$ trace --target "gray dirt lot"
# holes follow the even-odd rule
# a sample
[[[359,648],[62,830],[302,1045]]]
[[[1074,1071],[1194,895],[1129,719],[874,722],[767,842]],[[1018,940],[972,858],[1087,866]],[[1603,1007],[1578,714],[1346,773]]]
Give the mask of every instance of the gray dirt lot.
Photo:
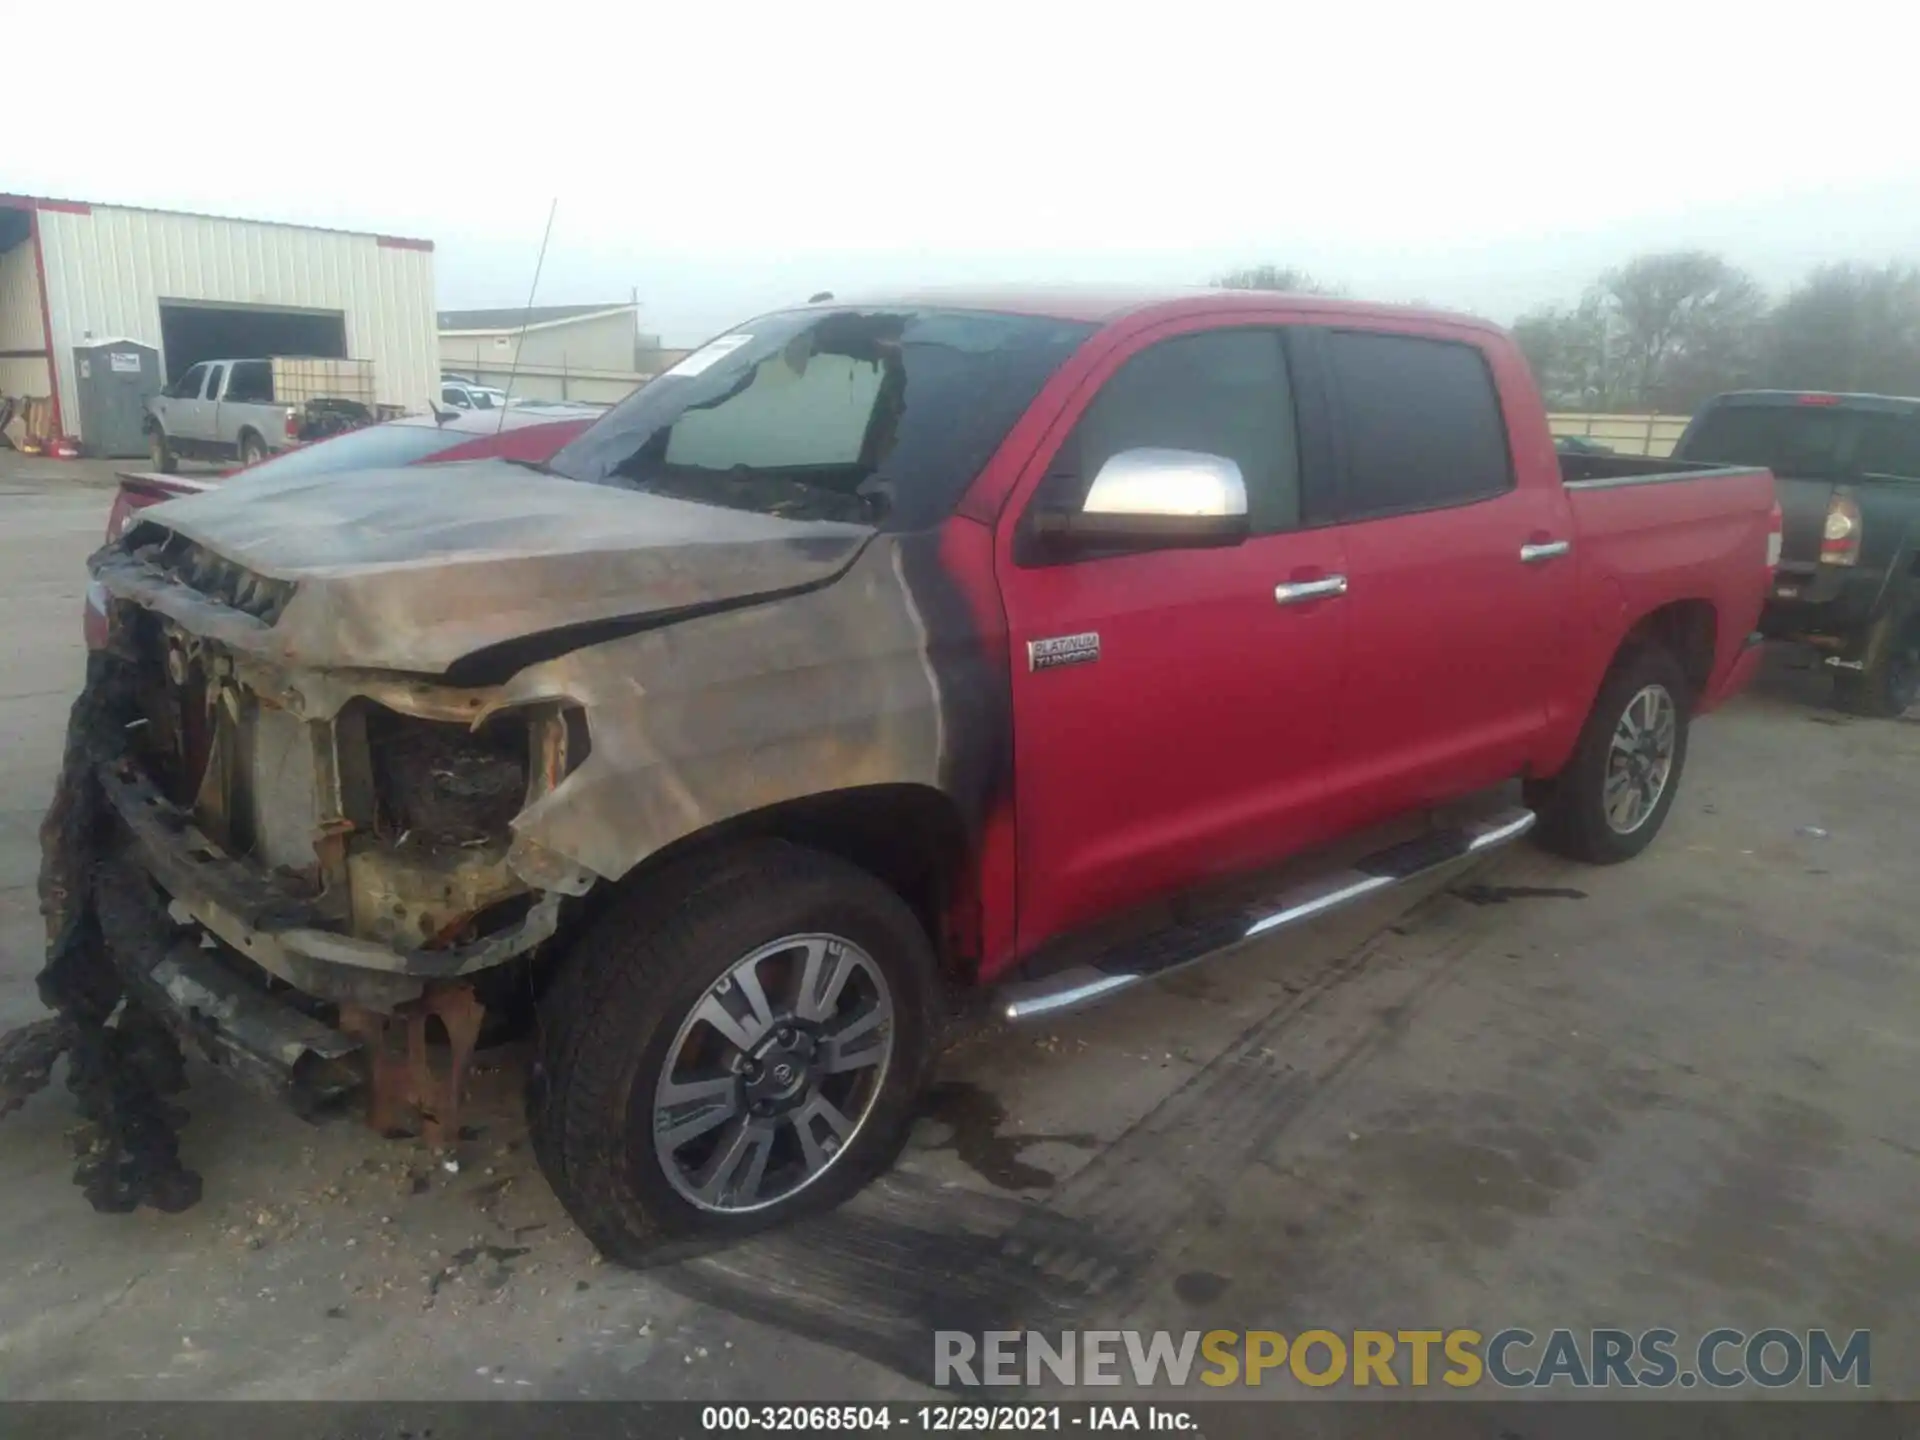
[[[1920,963],[1911,944],[1920,724],[1842,720],[1822,707],[1816,678],[1777,656],[1757,693],[1697,728],[1686,781],[1666,835],[1639,863],[1595,872],[1516,849],[1465,875],[1036,1033],[986,1033],[954,1053],[902,1167],[838,1215],[721,1255],[639,1275],[597,1265],[534,1171],[517,1111],[518,1054],[488,1055],[457,1173],[423,1150],[346,1124],[310,1129],[198,1072],[186,1156],[207,1178],[205,1202],[183,1215],[95,1216],[68,1182],[71,1103],[57,1084],[0,1128],[0,1394],[9,1397],[626,1397],[908,1398],[930,1378],[932,1328],[995,1328],[1622,1327],[1872,1327],[1876,1394],[1920,1396],[1920,1208]],[[0,678],[0,1025],[36,1014],[35,829],[56,762],[65,705],[80,673],[81,560],[98,538],[109,493],[66,466],[27,466],[0,456],[0,584],[11,641]]]

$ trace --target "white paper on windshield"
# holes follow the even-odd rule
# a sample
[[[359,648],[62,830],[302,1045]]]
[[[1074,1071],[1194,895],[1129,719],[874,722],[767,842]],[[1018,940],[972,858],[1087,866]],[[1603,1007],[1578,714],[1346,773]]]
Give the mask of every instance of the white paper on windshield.
[[[753,337],[749,334],[731,334],[718,338],[690,354],[664,372],[664,376],[693,376],[701,373],[737,349],[749,343]]]

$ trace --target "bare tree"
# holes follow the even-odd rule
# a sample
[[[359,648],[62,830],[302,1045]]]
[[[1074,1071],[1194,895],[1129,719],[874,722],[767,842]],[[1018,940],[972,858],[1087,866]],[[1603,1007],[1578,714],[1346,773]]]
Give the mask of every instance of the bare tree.
[[[1677,251],[1642,255],[1601,277],[1600,291],[1610,316],[1611,345],[1625,369],[1625,377],[1635,404],[1683,414],[1711,393],[1750,381],[1758,362],[1767,316],[1766,295],[1752,278],[1717,255],[1703,251]]]
[[[1920,395],[1920,268],[1896,263],[1878,267],[1839,263],[1814,270],[1781,304],[1773,315],[1768,382],[1782,387]]]
[[[1528,360],[1544,399],[1551,408],[1603,411],[1631,402],[1624,394],[1604,300],[1597,292],[1591,292],[1572,310],[1546,306],[1523,315],[1512,325],[1514,337]]]
[[[1281,291],[1306,294],[1333,295],[1340,293],[1338,288],[1319,281],[1302,269],[1289,266],[1280,266],[1269,263],[1233,270],[1216,277],[1210,282],[1215,288],[1247,290]]]

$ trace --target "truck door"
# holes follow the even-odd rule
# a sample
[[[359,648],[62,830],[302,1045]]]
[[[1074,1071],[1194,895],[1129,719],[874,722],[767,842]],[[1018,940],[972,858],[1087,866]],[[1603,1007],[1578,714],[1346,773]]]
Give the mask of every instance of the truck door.
[[[164,429],[177,450],[183,440],[187,440],[195,420],[194,411],[200,403],[209,367],[204,362],[192,366],[162,390],[162,403],[155,408],[163,419]]]
[[[1364,331],[1329,331],[1319,335],[1344,458],[1340,504],[1350,586],[1347,598],[1354,658],[1337,727],[1340,793],[1353,825],[1424,806],[1509,778],[1521,770],[1544,723],[1556,657],[1564,653],[1575,565],[1566,499],[1557,481],[1517,484],[1510,439],[1495,380],[1480,348],[1464,340]]]
[[[1113,911],[1285,853],[1314,838],[1347,638],[1345,603],[1337,593],[1345,559],[1337,530],[1314,527],[1313,466],[1303,466],[1285,333],[1266,324],[1173,323],[1123,345],[1074,400],[1036,488],[1023,489],[999,576],[1012,640],[1018,863],[1018,930],[1021,949]],[[1107,457],[1139,446],[1198,451],[1235,460],[1246,482],[1253,536],[1238,545],[1045,559],[1019,542],[1036,502],[1077,503]],[[1066,636],[1077,663],[1037,665],[1029,646]]]
[[[208,364],[203,398],[187,403],[187,425],[181,432],[182,438],[189,440],[195,447],[207,447],[218,440],[218,411],[227,369],[224,364]]]

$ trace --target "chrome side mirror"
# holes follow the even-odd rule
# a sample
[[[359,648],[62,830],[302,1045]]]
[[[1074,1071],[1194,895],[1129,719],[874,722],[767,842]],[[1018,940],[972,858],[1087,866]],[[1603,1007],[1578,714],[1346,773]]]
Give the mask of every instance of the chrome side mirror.
[[[1237,463],[1227,457],[1176,449],[1138,448],[1116,453],[1101,466],[1078,509],[1042,509],[1035,517],[1036,535],[1047,544],[1087,550],[1200,547],[1238,544],[1250,533],[1245,482]]]

